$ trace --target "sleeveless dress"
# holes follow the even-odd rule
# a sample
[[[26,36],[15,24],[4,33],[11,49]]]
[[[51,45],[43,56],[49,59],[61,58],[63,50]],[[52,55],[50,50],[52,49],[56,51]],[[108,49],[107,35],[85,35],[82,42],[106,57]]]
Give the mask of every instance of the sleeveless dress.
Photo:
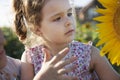
[[[70,43],[69,46],[70,50],[68,54],[63,58],[64,60],[73,57],[71,56],[75,56],[79,58],[78,59],[72,63],[64,67],[66,67],[66,68],[72,65],[76,65],[77,67],[76,69],[71,72],[66,74],[66,75],[73,76],[77,76],[79,80],[99,80],[99,79],[95,71],[90,72],[89,67],[91,59],[91,54],[90,56],[91,50],[91,45],[87,44],[85,44],[75,41],[74,41]],[[44,55],[41,49],[42,49],[42,48],[41,44],[40,46],[36,46],[32,48],[30,48],[27,50],[25,52],[26,55],[29,55],[29,59],[30,57],[29,62],[31,62],[33,64],[35,73],[36,74],[41,68],[44,57]]]
[[[7,61],[8,61],[6,66],[1,70],[0,71],[0,80],[20,80],[21,70],[21,61],[17,59],[13,59],[13,58],[7,56]]]

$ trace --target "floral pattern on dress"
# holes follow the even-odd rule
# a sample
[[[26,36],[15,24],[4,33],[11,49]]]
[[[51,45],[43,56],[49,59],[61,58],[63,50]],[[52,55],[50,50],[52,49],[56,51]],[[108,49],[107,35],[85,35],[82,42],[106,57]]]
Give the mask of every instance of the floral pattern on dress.
[[[73,65],[77,66],[77,68],[71,72],[66,74],[66,75],[73,76],[78,76],[78,79],[81,80],[99,80],[95,71],[91,72],[90,72],[89,68],[91,57],[91,45],[87,44],[85,44],[75,41],[74,41],[70,43],[69,46],[70,50],[68,54],[63,58],[65,60],[72,57],[73,56],[79,57],[78,58],[78,59],[72,63],[64,67],[66,68],[70,66],[74,66]],[[42,46],[40,46],[42,45],[31,48],[28,50],[26,50],[26,54],[30,55],[31,61],[34,66],[35,74],[41,69],[42,64],[44,57],[44,55],[42,51]]]

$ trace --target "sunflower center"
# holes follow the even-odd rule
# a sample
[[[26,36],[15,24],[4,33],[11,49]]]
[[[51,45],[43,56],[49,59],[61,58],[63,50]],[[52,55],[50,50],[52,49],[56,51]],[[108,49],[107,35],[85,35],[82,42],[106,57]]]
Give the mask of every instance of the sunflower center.
[[[120,40],[120,6],[119,6],[116,11],[114,16],[114,20],[113,25],[114,23],[114,29],[116,33]]]

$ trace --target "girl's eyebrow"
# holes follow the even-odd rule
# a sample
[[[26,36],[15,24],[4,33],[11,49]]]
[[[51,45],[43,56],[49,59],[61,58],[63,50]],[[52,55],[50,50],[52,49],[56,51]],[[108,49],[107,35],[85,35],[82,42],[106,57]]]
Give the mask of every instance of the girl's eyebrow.
[[[63,14],[61,11],[60,13],[58,13],[50,17],[52,17],[57,16]],[[70,8],[66,11],[69,12],[73,11],[72,10],[72,8]]]
[[[69,7],[68,12],[72,11],[72,8],[70,8]]]

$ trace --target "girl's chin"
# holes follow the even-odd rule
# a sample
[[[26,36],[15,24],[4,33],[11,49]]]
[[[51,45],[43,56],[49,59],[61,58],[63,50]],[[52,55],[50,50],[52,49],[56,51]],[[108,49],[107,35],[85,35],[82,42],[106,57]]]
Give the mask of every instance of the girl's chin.
[[[69,42],[73,41],[75,38],[74,36],[73,36],[69,38],[68,41]]]
[[[67,40],[66,43],[70,43],[75,39],[69,39],[71,40]]]

